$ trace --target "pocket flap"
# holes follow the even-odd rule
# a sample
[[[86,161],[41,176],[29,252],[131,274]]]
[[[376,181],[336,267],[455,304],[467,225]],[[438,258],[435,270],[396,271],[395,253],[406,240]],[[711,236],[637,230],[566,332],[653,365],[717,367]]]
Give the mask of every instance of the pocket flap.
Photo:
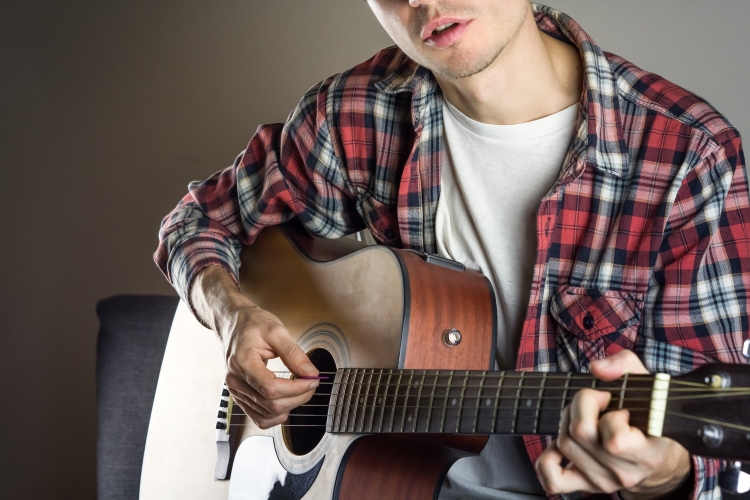
[[[593,340],[620,330],[640,321],[644,295],[610,290],[606,291],[562,285],[558,287],[553,297],[551,305],[551,313],[558,323],[577,337],[583,340]]]

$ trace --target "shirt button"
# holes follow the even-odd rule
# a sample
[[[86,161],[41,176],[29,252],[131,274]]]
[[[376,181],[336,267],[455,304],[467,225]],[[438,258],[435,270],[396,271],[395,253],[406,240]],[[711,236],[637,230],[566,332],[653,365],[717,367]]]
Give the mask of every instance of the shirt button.
[[[594,325],[594,320],[591,314],[589,313],[588,313],[584,316],[583,321],[583,325],[586,330],[591,329]]]
[[[392,228],[388,228],[384,231],[384,235],[389,239],[393,239],[395,237],[395,233],[393,229]]]

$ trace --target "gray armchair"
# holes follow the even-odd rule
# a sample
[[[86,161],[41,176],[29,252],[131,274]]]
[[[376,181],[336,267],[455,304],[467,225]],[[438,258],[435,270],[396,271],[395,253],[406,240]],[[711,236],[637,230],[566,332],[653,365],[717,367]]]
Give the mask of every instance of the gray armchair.
[[[101,301],[97,305],[100,328],[97,345],[97,382],[98,426],[97,449],[97,496],[99,500],[132,500],[138,498],[142,463],[150,416],[160,369],[172,321],[178,302],[178,297],[118,295]]]

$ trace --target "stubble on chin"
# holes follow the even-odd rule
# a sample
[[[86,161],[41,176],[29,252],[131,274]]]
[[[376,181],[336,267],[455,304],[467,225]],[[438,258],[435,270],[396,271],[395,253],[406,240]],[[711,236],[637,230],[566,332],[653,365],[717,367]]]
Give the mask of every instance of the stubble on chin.
[[[506,25],[509,31],[508,35],[486,46],[481,46],[475,54],[466,53],[462,48],[460,41],[448,50],[454,51],[452,55],[447,61],[432,60],[427,56],[419,53],[416,49],[414,54],[406,54],[417,63],[443,78],[456,80],[470,77],[482,72],[493,64],[517,35],[525,23],[529,13],[528,9],[524,10],[521,16],[513,23]],[[452,15],[472,17],[471,12],[458,10],[449,10],[449,4],[444,4],[446,8],[445,12],[441,9],[441,15]],[[411,30],[415,39],[421,39],[421,32],[419,26],[425,26],[426,19],[419,18],[420,24]]]

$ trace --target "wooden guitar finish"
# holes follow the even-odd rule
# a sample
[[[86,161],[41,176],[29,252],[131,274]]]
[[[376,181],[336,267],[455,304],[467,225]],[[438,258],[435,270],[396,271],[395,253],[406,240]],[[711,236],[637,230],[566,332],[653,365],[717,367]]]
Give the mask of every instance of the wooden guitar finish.
[[[295,339],[302,337],[311,324],[333,323],[343,331],[357,334],[347,336],[352,357],[344,366],[370,368],[485,370],[492,368],[496,333],[495,304],[492,287],[484,276],[472,270],[460,270],[436,264],[425,266],[422,256],[416,253],[362,245],[352,240],[335,241],[311,238],[296,223],[281,230],[267,228],[252,246],[245,248],[242,254],[241,281],[243,292],[261,307],[277,314]],[[479,453],[487,442],[487,436],[436,436],[429,439],[370,436],[355,441],[344,456],[343,475],[337,478],[335,497],[343,499],[379,500],[383,498],[424,499],[436,498],[447,470],[459,458]],[[443,340],[444,333],[452,328],[460,331],[463,338],[459,345],[450,347]],[[301,253],[294,255],[287,240],[291,240]],[[351,286],[325,287],[326,283],[347,284]],[[432,292],[411,294],[411,290]]]

